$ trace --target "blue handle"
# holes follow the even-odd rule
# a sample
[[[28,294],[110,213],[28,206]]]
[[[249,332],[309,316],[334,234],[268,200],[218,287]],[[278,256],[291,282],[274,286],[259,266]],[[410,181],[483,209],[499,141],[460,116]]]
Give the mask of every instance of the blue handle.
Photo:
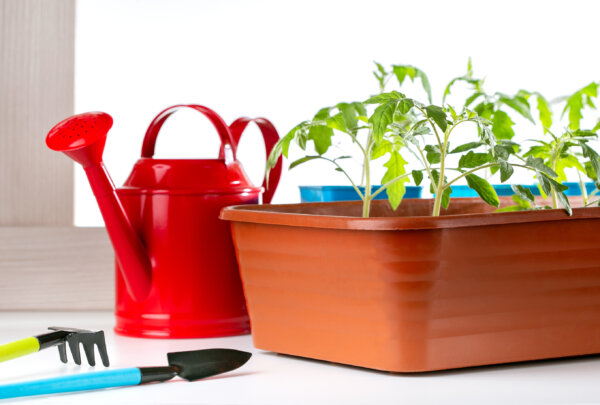
[[[123,386],[136,385],[141,382],[141,373],[139,368],[125,368],[123,369],[110,370],[57,377],[48,379],[31,381],[4,385],[0,385],[0,399],[37,395],[89,390]]]

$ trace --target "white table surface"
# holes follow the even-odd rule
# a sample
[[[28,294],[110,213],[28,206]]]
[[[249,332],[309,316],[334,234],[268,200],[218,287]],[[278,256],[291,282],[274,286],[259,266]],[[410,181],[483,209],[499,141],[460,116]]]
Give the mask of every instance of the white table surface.
[[[99,404],[419,404],[438,404],[442,403],[471,404],[589,403],[600,404],[600,356],[474,368],[423,374],[399,375],[276,354],[254,349],[250,336],[210,339],[163,340],[129,338],[115,335],[112,331],[113,317],[111,313],[103,312],[0,312],[0,344],[43,332],[46,326],[64,326],[105,330],[111,367],[160,366],[167,365],[166,352],[222,347],[250,351],[255,354],[246,365],[236,371],[195,382],[187,382],[179,379],[160,384],[99,390],[90,392],[51,395],[10,400],[0,400],[0,403]],[[93,368],[88,366],[82,350],[82,366],[75,365],[69,354],[69,364],[60,363],[56,349],[52,348],[22,358],[0,363],[0,384],[105,369],[101,364]]]

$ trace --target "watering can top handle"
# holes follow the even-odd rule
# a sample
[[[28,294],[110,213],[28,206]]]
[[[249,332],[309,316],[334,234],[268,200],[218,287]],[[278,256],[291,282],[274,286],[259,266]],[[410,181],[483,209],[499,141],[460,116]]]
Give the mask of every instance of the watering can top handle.
[[[232,164],[236,159],[236,143],[230,129],[222,118],[214,111],[204,106],[192,104],[182,104],[173,106],[166,109],[159,113],[150,124],[146,132],[143,142],[141,156],[144,158],[152,158],[154,154],[156,139],[161,128],[165,121],[175,112],[183,108],[191,108],[205,115],[211,122],[217,131],[220,137],[222,146],[221,147],[222,152],[228,149],[231,153],[222,153],[220,157],[224,157],[226,164]]]
[[[279,135],[273,124],[267,118],[256,118],[252,119],[247,117],[240,117],[229,126],[232,134],[236,150],[241,137],[249,122],[253,122],[257,125],[261,132],[263,137],[267,159],[276,144],[279,140]],[[268,178],[268,183],[266,173],[262,186],[264,188],[263,199],[263,203],[270,203],[277,188],[280,178],[282,170],[282,159],[280,156],[277,163],[270,172]],[[224,148],[222,144],[218,157],[223,157],[224,153]]]

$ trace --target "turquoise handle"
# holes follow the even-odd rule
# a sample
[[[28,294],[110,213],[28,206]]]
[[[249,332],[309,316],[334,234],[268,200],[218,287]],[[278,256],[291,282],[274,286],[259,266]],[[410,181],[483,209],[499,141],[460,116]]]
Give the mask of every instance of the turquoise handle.
[[[125,368],[124,369],[110,370],[57,377],[43,380],[38,380],[4,385],[0,385],[0,399],[67,392],[90,390],[123,386],[136,385],[141,382],[141,373],[139,368]]]

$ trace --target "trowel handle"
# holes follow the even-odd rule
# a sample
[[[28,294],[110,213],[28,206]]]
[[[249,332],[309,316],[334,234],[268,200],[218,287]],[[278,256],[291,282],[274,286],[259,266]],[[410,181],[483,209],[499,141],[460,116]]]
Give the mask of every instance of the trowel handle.
[[[141,157],[146,158],[152,158],[154,154],[156,139],[161,128],[165,121],[175,112],[183,108],[191,108],[205,115],[211,122],[216,129],[220,137],[222,146],[221,149],[228,148],[231,152],[224,155],[225,161],[228,165],[236,160],[236,144],[231,133],[230,129],[225,122],[217,113],[210,109],[200,105],[190,104],[188,105],[175,105],[164,110],[156,116],[147,129],[143,143]]]
[[[230,126],[236,150],[241,137],[248,124],[252,122],[256,123],[262,134],[265,146],[267,159],[275,145],[279,140],[279,135],[273,124],[265,118],[256,118],[252,119],[247,117],[241,117],[234,121]],[[270,203],[276,190],[281,175],[282,167],[282,159],[280,157],[275,167],[270,171],[269,176],[265,175],[262,186],[265,190],[263,194],[263,203]],[[222,146],[220,152],[220,157],[224,156],[224,149]]]

